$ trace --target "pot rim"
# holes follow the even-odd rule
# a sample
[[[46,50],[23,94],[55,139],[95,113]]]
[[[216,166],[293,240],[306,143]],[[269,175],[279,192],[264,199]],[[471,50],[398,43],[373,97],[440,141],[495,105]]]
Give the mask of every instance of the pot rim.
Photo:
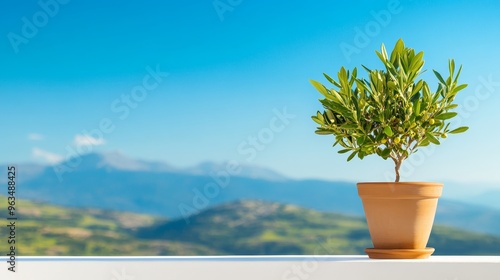
[[[434,185],[432,186],[440,185],[444,185],[444,183],[437,182],[419,181],[402,181],[398,182],[358,182],[355,184],[360,185],[374,184],[377,185],[388,185],[392,184],[401,185]]]
[[[367,182],[357,183],[358,194],[362,199],[371,198],[398,199],[402,198],[406,199],[409,198],[437,198],[441,196],[444,185],[443,183],[424,182],[372,182],[374,183]]]

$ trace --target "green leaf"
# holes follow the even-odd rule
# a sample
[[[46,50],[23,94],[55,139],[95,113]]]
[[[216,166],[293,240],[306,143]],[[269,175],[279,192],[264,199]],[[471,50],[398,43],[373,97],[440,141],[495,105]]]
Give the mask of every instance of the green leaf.
[[[319,119],[315,116],[313,116],[311,117],[313,121],[320,125],[324,125],[324,123]]]
[[[450,62],[449,60],[449,68],[450,76],[453,76],[454,74],[454,72],[455,66],[453,58]]]
[[[440,93],[438,90],[433,96],[432,101],[431,103],[435,104],[439,98],[441,94]]]
[[[365,157],[366,153],[365,153],[362,151],[361,150],[358,154],[358,158],[362,159],[361,160]]]
[[[448,113],[443,113],[439,115],[436,116],[436,119],[443,120],[450,119],[456,116],[458,114],[455,112],[446,112]]]
[[[429,145],[430,144],[429,140],[426,139],[422,140],[422,141],[419,145],[419,146],[424,147]]]
[[[356,66],[353,70],[351,75],[353,79],[354,78],[355,79],[357,75],[357,70]]]
[[[354,96],[352,96],[351,99],[353,105],[354,105],[356,112],[356,117],[357,121],[360,121],[361,117],[361,112],[359,107],[357,98]]]
[[[328,96],[328,92],[326,88],[320,83],[316,81],[312,80],[310,80],[310,82],[320,93],[326,97]]]
[[[448,133],[455,134],[462,133],[468,130],[468,127],[467,127],[463,126],[465,127],[460,127],[453,130]]]
[[[320,111],[317,111],[316,117],[323,122],[324,122],[324,118]]]
[[[318,130],[315,131],[316,134],[323,135],[329,135],[334,133],[331,131],[318,129]]]
[[[447,123],[445,127],[444,128],[444,131],[447,132],[449,131],[448,128],[450,124],[451,123]],[[443,130],[443,129],[441,129],[439,130]]]
[[[461,85],[460,85],[454,88],[453,93],[457,93],[462,90],[466,88],[468,86],[467,84],[463,84]]]
[[[351,153],[347,159],[347,161],[349,161],[353,159],[355,155],[359,152],[357,151],[353,151],[355,152]]]
[[[422,91],[424,99],[424,101],[428,101],[431,97],[431,92],[429,87],[427,83],[424,83],[423,88],[422,86]],[[424,107],[425,109],[425,106]]]
[[[327,120],[329,124],[334,123],[335,123],[335,119],[334,115],[330,110],[326,110],[324,113],[324,115],[322,115],[324,120]]]
[[[388,136],[390,137],[393,136],[393,132],[391,128],[392,127],[386,126],[384,129],[384,133]]]
[[[386,158],[390,155],[391,151],[391,149],[387,148],[385,149],[381,152],[381,156],[384,158]]]
[[[462,69],[462,66],[460,66],[458,72],[456,76],[455,75],[454,83],[457,83],[459,77]]]
[[[323,74],[328,81],[334,85],[338,87],[340,87],[340,84],[334,80],[328,75],[325,73],[323,73]]]
[[[366,138],[363,134],[362,136],[360,136],[356,138],[357,144],[361,146],[362,145],[365,143]]]
[[[344,139],[342,137],[338,136],[339,137],[340,137],[338,141],[337,139],[338,144],[344,148],[350,148],[344,141]]]
[[[400,38],[395,45],[393,51],[392,51],[390,59],[393,64],[397,61],[399,54],[400,56],[403,52],[405,47],[404,44],[403,40]]]
[[[436,137],[430,133],[428,132],[426,132],[425,135],[426,135],[426,139],[430,142],[434,144],[439,145],[440,143]]]
[[[329,98],[339,103],[339,105],[342,101],[343,100],[340,94],[336,90],[332,89],[331,92],[332,95]]]
[[[356,83],[357,87],[369,92],[370,90],[369,86],[367,86],[365,82],[363,81],[365,80],[357,79],[356,78]]]
[[[420,69],[423,64],[422,57],[423,59],[424,52],[420,51],[422,52],[420,52],[412,58],[412,61],[410,65],[410,69],[411,71],[416,73]]]
[[[378,56],[381,61],[385,63],[386,59],[383,54],[377,51],[376,52],[377,57]]]
[[[343,67],[341,67],[340,71],[338,73],[338,78],[340,83],[344,88],[347,84],[348,78],[348,74],[346,69]]]
[[[387,60],[388,60],[388,57],[386,49],[384,44],[382,44],[381,48],[381,52],[383,56],[384,59]]]
[[[451,104],[447,106],[446,105],[445,110],[450,110],[455,108],[458,107],[458,104]]]
[[[348,152],[352,150],[350,149],[343,149],[338,151],[339,154],[343,154]]]
[[[339,140],[336,140],[332,146],[333,147],[335,147],[339,142]]]
[[[414,111],[415,116],[419,116],[420,115],[421,105],[420,99],[417,99],[415,103],[414,104],[413,113]]]
[[[436,72],[438,71],[433,70],[433,71],[438,79],[442,84],[446,84],[445,80],[443,78],[440,73]]]
[[[415,84],[412,90],[412,92],[411,96],[413,96],[419,92],[422,88],[424,83],[423,80],[421,80]]]

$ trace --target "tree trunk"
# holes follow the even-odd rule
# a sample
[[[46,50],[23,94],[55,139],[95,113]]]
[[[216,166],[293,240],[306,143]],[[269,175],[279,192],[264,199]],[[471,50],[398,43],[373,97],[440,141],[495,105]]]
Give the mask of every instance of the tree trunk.
[[[399,182],[400,180],[400,172],[399,172],[401,165],[403,161],[404,160],[395,160],[395,169],[396,177],[395,182]]]

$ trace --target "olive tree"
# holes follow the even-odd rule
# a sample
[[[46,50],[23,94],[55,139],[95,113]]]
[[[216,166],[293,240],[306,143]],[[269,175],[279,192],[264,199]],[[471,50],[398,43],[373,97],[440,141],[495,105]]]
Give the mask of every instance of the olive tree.
[[[446,138],[448,134],[460,133],[466,131],[468,127],[449,128],[451,119],[458,114],[452,110],[459,106],[453,102],[458,92],[466,88],[467,84],[459,84],[458,80],[462,67],[456,72],[454,60],[449,60],[449,75],[446,79],[434,69],[434,73],[439,82],[435,91],[431,90],[427,82],[419,78],[424,65],[423,52],[415,53],[414,49],[406,47],[400,38],[389,56],[383,44],[380,51],[375,52],[385,68],[381,70],[373,70],[363,66],[367,73],[365,78],[358,77],[357,67],[350,71],[342,67],[338,73],[336,80],[325,74],[326,79],[334,86],[326,86],[314,80],[309,81],[325,97],[319,100],[324,108],[323,112],[318,111],[312,118],[318,125],[316,133],[322,135],[333,135],[335,139],[334,144],[342,147],[339,153],[350,153],[347,159],[349,161],[357,155],[360,159],[375,153],[384,159],[392,159],[395,165],[396,183],[400,180],[399,171],[402,163],[419,148],[431,144],[440,145],[439,138]]]

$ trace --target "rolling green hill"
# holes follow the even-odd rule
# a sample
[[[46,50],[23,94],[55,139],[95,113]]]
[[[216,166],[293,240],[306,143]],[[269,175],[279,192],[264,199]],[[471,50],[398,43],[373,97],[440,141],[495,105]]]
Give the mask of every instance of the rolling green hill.
[[[18,202],[19,219],[17,223],[17,239],[18,255],[56,255],[60,256],[85,255],[115,256],[126,255],[144,256],[149,255],[191,255],[294,254],[363,254],[364,248],[372,246],[364,219],[331,213],[323,213],[290,205],[257,201],[239,201],[208,209],[191,218],[189,225],[182,219],[170,221],[162,218],[139,214],[91,209],[66,208],[22,200]],[[500,254],[500,237],[478,234],[441,226],[435,226],[429,246],[436,247],[436,254],[483,255]],[[6,238],[7,234],[6,227],[0,227],[0,234],[0,252],[4,255],[7,248]],[[4,222],[7,211],[0,209],[0,217]],[[0,197],[0,205],[6,205],[6,197]]]
[[[144,228],[138,233],[139,237],[146,238],[178,241],[210,246],[229,254],[364,254],[364,248],[372,246],[366,224],[363,218],[342,215],[331,213],[323,213],[290,205],[252,201],[241,201],[212,208],[192,217],[188,225],[183,219],[154,224]],[[500,255],[500,237],[474,233],[443,226],[435,225],[428,246],[436,248],[435,255]]]
[[[139,240],[130,233],[135,229],[152,224],[159,221],[165,221],[152,216],[129,213],[90,209],[67,208],[32,202],[18,199],[16,207],[18,211],[18,217],[16,233],[16,246],[18,255],[31,256],[43,255],[62,256],[82,256],[91,255],[108,256],[133,255],[137,256],[156,255],[200,255],[215,254],[218,252],[201,245],[160,240],[161,241]],[[7,240],[7,227],[3,226],[0,229],[0,253],[4,256],[8,247]],[[6,224],[7,206],[6,197],[0,196],[0,205],[5,206],[0,208],[0,219]]]

